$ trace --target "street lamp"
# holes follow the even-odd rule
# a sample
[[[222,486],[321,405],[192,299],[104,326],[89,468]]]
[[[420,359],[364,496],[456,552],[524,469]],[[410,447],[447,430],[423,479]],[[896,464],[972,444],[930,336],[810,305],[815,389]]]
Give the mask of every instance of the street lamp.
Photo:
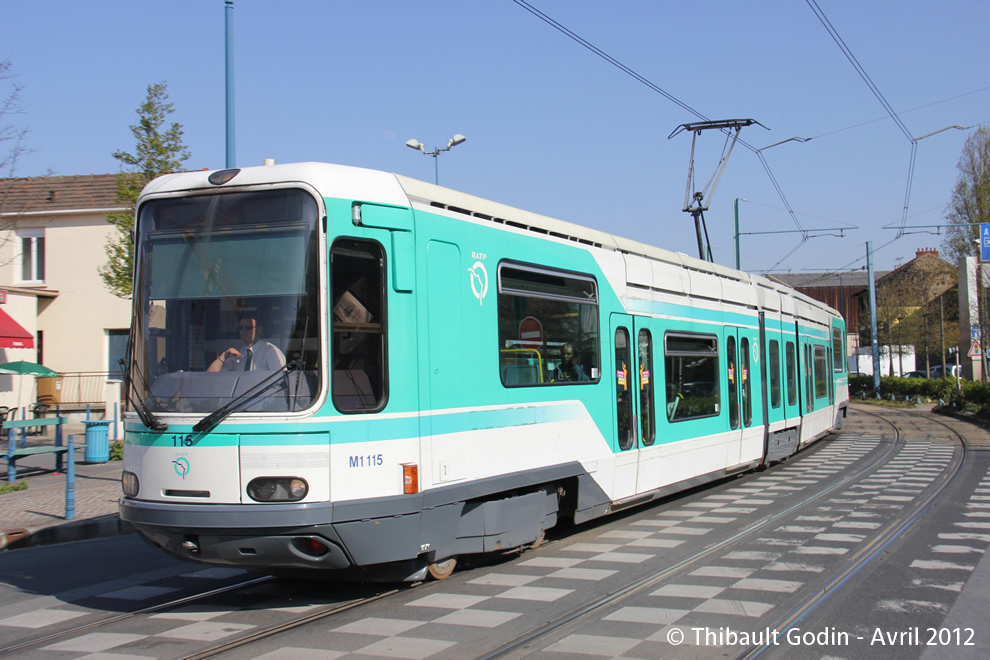
[[[446,148],[437,148],[432,151],[427,151],[425,146],[416,139],[411,139],[406,142],[406,146],[420,151],[425,155],[433,157],[435,164],[435,183],[438,183],[438,170],[437,159],[439,154],[450,150],[453,146],[457,146],[465,141],[466,137],[460,134],[456,134],[448,140]]]

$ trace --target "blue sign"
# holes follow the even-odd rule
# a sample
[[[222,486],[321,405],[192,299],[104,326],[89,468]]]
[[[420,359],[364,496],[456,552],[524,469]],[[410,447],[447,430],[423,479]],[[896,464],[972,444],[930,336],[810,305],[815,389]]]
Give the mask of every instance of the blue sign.
[[[980,238],[981,250],[981,260],[984,262],[990,262],[990,224],[981,224],[980,227],[981,240]]]

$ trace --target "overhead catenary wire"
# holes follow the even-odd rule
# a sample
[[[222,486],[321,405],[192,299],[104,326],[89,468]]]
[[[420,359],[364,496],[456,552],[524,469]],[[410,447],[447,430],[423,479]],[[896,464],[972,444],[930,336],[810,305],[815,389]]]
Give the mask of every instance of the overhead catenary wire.
[[[805,0],[831,37],[878,100],[898,127],[910,141],[914,141],[914,137],[872,80],[821,9],[815,0]]]
[[[524,0],[512,0],[518,5],[563,34],[633,78],[678,106],[703,121],[711,121],[708,117],[690,106],[596,46]],[[803,232],[803,229],[779,185],[773,176],[768,164],[755,147],[741,139],[736,138],[737,143],[754,153],[759,157],[785,207],[789,209],[789,213],[796,227]],[[722,133],[730,134],[729,129],[722,129]]]
[[[893,240],[874,250],[875,252],[886,247],[904,235],[912,190],[918,142],[876,85],[821,9],[814,0],[806,0],[818,19],[894,122],[911,143],[911,147],[901,220],[897,235]],[[532,5],[525,0],[512,0],[518,5],[563,34],[670,101],[703,121],[710,121],[705,115],[679,99]],[[798,245],[786,255],[791,256],[812,236],[807,235],[775,177],[762,151],[789,141],[807,142],[814,138],[793,137],[759,149],[741,139],[737,139],[738,144],[756,154],[794,224],[803,235]],[[979,92],[990,88],[985,87],[973,91],[907,110],[905,113]],[[822,134],[814,137],[822,137],[881,120],[877,119]]]
[[[903,236],[908,213],[917,153],[917,140],[910,131],[873,81],[821,9],[815,0],[805,0],[833,40],[883,107],[894,122],[911,144],[901,223],[896,238]]]

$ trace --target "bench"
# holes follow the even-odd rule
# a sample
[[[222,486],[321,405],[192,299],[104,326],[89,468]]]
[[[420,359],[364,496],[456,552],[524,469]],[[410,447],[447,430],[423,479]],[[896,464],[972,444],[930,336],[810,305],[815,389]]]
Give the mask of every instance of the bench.
[[[0,452],[0,459],[6,460],[7,464],[8,482],[14,482],[16,478],[16,461],[22,457],[51,453],[56,455],[55,471],[59,473],[62,469],[62,462],[63,456],[69,449],[62,444],[62,424],[66,422],[64,417],[4,421],[1,428],[8,434],[7,450]],[[55,426],[55,444],[50,446],[42,446],[26,447],[25,433],[28,427]],[[21,447],[17,446],[17,434],[15,429],[21,429]]]

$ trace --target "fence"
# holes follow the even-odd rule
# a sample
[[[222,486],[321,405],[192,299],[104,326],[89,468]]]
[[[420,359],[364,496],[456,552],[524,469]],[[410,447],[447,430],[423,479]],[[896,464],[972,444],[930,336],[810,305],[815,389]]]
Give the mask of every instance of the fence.
[[[120,375],[103,372],[69,372],[63,373],[56,377],[44,378],[38,377],[38,402],[53,405],[68,406],[103,405],[106,400],[106,383],[112,377],[117,380]]]

